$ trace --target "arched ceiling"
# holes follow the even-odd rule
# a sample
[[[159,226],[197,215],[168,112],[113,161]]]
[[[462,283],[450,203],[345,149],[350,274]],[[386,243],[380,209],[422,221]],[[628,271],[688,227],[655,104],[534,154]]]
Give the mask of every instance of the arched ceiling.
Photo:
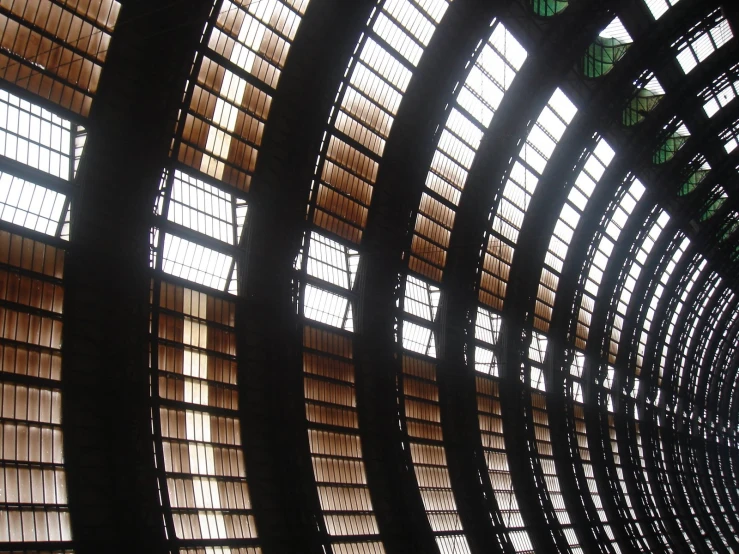
[[[0,130],[0,265],[11,292],[26,278],[64,293],[63,310],[8,291],[1,298],[6,352],[37,352],[57,358],[61,373],[43,377],[5,356],[0,367],[2,428],[49,428],[63,434],[63,463],[3,455],[0,467],[19,492],[0,497],[0,551],[316,552],[728,552],[738,548],[737,360],[739,239],[736,75],[739,10],[720,0],[499,0],[183,0],[154,6],[147,0],[96,1],[14,0],[0,4]],[[9,329],[24,318],[45,318],[64,329],[49,345]],[[35,391],[60,413],[47,422],[20,415],[21,390]],[[41,469],[65,483],[65,500],[34,496],[32,471]],[[22,258],[51,248],[65,258],[54,271]],[[61,514],[58,534],[27,514]]]

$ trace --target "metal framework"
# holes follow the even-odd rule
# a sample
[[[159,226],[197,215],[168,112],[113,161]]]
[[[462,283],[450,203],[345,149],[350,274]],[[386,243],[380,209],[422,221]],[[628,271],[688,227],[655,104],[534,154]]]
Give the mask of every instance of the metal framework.
[[[732,552],[739,548],[739,82],[739,14],[730,0],[186,0],[161,4],[147,0],[9,0],[0,3],[0,552],[76,552],[390,554]]]

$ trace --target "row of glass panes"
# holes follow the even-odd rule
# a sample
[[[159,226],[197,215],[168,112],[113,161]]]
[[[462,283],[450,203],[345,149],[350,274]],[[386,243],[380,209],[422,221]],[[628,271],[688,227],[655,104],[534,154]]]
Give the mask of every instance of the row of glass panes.
[[[655,243],[670,219],[666,212],[660,212],[660,214],[650,226],[643,239],[639,242],[634,257],[626,262],[628,273],[625,279],[614,311],[611,334],[609,342],[608,363],[614,363],[619,349],[620,337],[627,309],[630,303],[632,294],[642,270],[643,266]]]
[[[608,520],[598,488],[597,482],[592,465],[588,440],[583,406],[578,403],[573,406],[575,430],[575,436],[578,446],[577,451],[587,484],[587,489],[591,496],[602,527],[606,534],[611,545],[617,554],[621,554],[621,550],[616,540]]]
[[[241,441],[236,360],[236,339],[234,331],[235,305],[223,299],[164,282],[152,282],[158,289],[158,304],[153,306],[157,338],[152,354],[157,367],[160,445],[166,477],[166,488],[174,527],[168,535],[185,547],[189,541],[212,540],[212,547],[225,547],[234,540],[257,539],[257,531],[251,508]]]
[[[352,340],[350,336],[306,325],[303,331],[303,358],[306,412],[311,456],[325,528],[335,552],[384,554],[384,546],[378,538],[379,531],[367,484],[357,420]],[[305,269],[307,279],[301,299],[302,314],[305,318],[349,332],[353,331],[352,302],[350,298],[359,264],[359,252],[312,230],[306,237],[306,244],[296,260],[296,270]]]
[[[646,352],[646,346],[650,333],[655,311],[674,269],[681,259],[690,244],[690,240],[686,238],[680,239],[679,235],[675,237],[675,241],[680,240],[679,245],[675,248],[669,261],[661,274],[650,299],[646,313],[639,332],[636,361],[637,373],[641,371],[644,356]],[[658,374],[657,385],[661,385],[662,374],[660,365],[660,373]]]
[[[531,411],[534,428],[536,451],[538,455],[538,462],[544,476],[547,491],[554,509],[554,514],[561,526],[566,540],[572,552],[576,554],[583,552],[567,511],[558,476],[552,446],[546,402],[546,382],[542,366],[546,358],[548,343],[547,336],[533,330],[528,352],[529,368],[529,384],[532,389],[531,394]]]
[[[680,294],[678,302],[672,314],[663,343],[661,354],[659,358],[658,381],[658,386],[661,382],[666,368],[667,356],[675,326],[684,306],[687,298],[695,284],[700,274],[706,266],[707,261],[700,256],[697,258],[703,260],[693,270],[690,274],[688,281]],[[678,387],[681,387],[682,381],[682,375],[678,372]]]
[[[715,358],[706,366],[709,372],[705,381],[705,389],[702,391],[706,398],[697,398],[696,401],[700,406],[705,406],[709,405],[709,400],[707,396],[712,389],[710,385],[717,377],[723,377],[719,372],[724,368],[720,357],[725,348],[734,348],[733,343],[726,344],[729,339],[729,333],[724,333],[719,339],[715,349],[713,352]],[[721,329],[733,329],[733,325],[739,320],[739,310],[735,310],[728,319],[725,326]],[[719,387],[719,391],[715,399],[717,403],[716,405],[720,406],[721,397],[724,393],[722,391],[723,387]],[[718,415],[714,414],[714,419]],[[733,363],[733,359],[732,361],[727,363]]]
[[[534,389],[546,392],[546,383],[543,370],[539,366],[544,363],[546,357],[548,345],[548,340],[547,336],[533,330],[528,351],[528,358],[533,363],[530,368],[530,386]]]
[[[735,76],[739,70],[739,64],[735,64],[730,70],[724,73],[703,90],[700,95],[703,100],[703,107],[704,111],[709,118],[714,117],[720,110],[728,105],[739,93],[739,80]]]
[[[735,150],[739,144],[739,124],[736,122],[734,122],[720,134],[720,138],[724,145],[724,148],[727,154],[729,154]]]
[[[84,133],[84,129],[38,106],[4,90],[0,90],[0,156],[31,168],[30,175],[34,175],[43,185],[31,181],[28,174],[23,178],[18,176],[13,163],[4,162],[0,171],[0,219],[19,226],[53,236],[60,236],[65,213],[68,209],[68,196],[62,192],[73,177],[82,149],[78,136]],[[55,188],[49,188],[45,183],[53,183]]]
[[[687,32],[689,38],[685,40],[681,39],[681,44],[678,45],[677,61],[686,75],[713,53],[733,38],[733,33],[727,20],[716,10],[704,19],[714,19],[715,23],[708,29],[697,31],[698,27],[706,24],[702,22]]]
[[[583,268],[583,272],[588,271],[579,305],[575,343],[577,347],[584,350],[586,346],[590,327],[600,286],[613,250],[623,230],[645,191],[644,187],[638,179],[634,179],[619,201],[612,214],[604,221],[600,238],[593,259]]]
[[[569,370],[570,380],[571,386],[569,390],[570,397],[576,402],[582,403],[584,401],[582,381],[585,363],[585,356],[583,352],[575,351],[573,354],[573,358]]]
[[[296,260],[296,269],[301,270],[304,263],[308,280],[305,287],[301,305],[303,315],[307,318],[334,327],[353,332],[352,306],[348,296],[354,286],[359,260],[359,252],[351,249],[312,230],[307,241],[307,256],[304,261],[302,252]]]
[[[504,424],[501,410],[499,384],[496,378],[500,377],[498,356],[502,317],[478,305],[475,323],[475,339],[481,343],[474,346],[474,364],[476,372],[476,385],[478,412],[478,422],[491,486],[508,535],[517,553],[522,554],[533,554],[533,546],[521,514],[510,472],[503,431]]]
[[[615,153],[602,137],[586,160],[583,168],[575,179],[554,229],[548,247],[537,293],[534,326],[544,332],[548,332],[560,277],[571,241],[590,198],[613,158]]]
[[[714,461],[719,466],[719,474],[714,476],[715,480],[723,484],[732,483],[732,477],[730,473],[731,469],[725,458],[720,455],[713,457],[712,452],[706,447],[702,453],[705,459],[705,463],[710,467]],[[724,499],[728,501],[728,506],[724,506],[723,502],[719,504],[722,514],[729,510],[733,513],[736,513],[735,504],[733,500],[732,495],[729,491],[725,491]],[[712,448],[721,449],[724,445],[720,437],[715,437],[715,443]],[[693,453],[695,456],[699,455],[696,449]],[[712,437],[710,440],[714,440]]]
[[[500,406],[498,381],[487,376],[477,375],[476,384],[478,411],[478,421],[489,478],[496,502],[508,534],[516,552],[520,554],[534,554],[533,546],[521,514],[510,472],[503,431],[503,420]],[[484,351],[478,346],[475,351],[476,368],[479,372],[484,360],[493,355],[492,351]]]
[[[663,493],[663,500],[672,516],[673,520],[681,532],[683,538],[687,546],[691,552],[696,552],[695,546],[693,545],[681,516],[675,505],[674,499],[677,498],[674,494],[668,474],[667,466],[665,458],[666,454],[665,445],[663,439],[663,426],[662,415],[657,415],[657,426],[652,437],[653,444],[650,450],[652,452],[654,469],[657,474],[657,478]],[[705,532],[701,528],[695,513],[691,508],[692,513],[701,535],[705,536]]]
[[[718,536],[718,539],[724,548],[728,548],[728,542],[725,537],[720,525],[716,522],[716,516],[720,517],[723,521],[725,516],[720,511],[714,511],[712,507],[714,503],[709,503],[706,497],[706,492],[703,485],[700,481],[699,476],[708,474],[708,480],[712,490],[712,496],[715,501],[720,502],[720,497],[715,482],[713,473],[710,462],[707,465],[707,472],[697,466],[700,462],[696,459],[694,448],[690,445],[686,445],[683,439],[678,439],[676,444],[681,461],[687,460],[689,467],[683,469],[683,479],[692,480],[692,487],[697,493],[703,512],[708,518],[710,526]],[[705,437],[697,440],[694,444],[703,444],[704,452],[707,447],[706,440],[710,437]],[[714,539],[710,535],[706,537],[707,541],[714,544],[714,548],[719,548]]]
[[[531,396],[532,417],[534,428],[536,451],[538,455],[538,460],[546,485],[546,489],[552,504],[555,516],[561,527],[571,552],[575,554],[582,554],[582,550],[570,517],[567,511],[554,459],[545,394],[532,389]]]
[[[208,241],[197,237],[203,235],[232,247],[239,245],[246,219],[247,203],[235,190],[248,191],[271,101],[270,91],[276,87],[279,76],[309,0],[268,0],[247,3],[240,0],[226,0],[222,4],[214,25],[207,36],[207,46],[190,85],[189,106],[182,113],[171,156],[193,169],[189,172],[174,167],[165,171],[156,205],[157,214],[177,226],[163,224],[151,232],[152,252],[151,266],[167,273],[208,287],[234,294],[238,292],[237,266],[232,249],[208,247]],[[188,235],[177,230],[178,225],[196,232]],[[219,63],[213,60],[221,55],[227,62]]]
[[[110,43],[112,33],[119,15],[120,5],[116,0],[101,0],[82,2],[67,2],[62,5],[51,0],[37,0],[31,3],[18,0],[3,3],[0,9],[0,25],[3,30],[3,50],[0,54],[0,74],[1,78],[83,116],[88,116]]]
[[[721,372],[718,375],[718,381],[723,384],[718,388],[718,392],[716,396],[716,405],[721,406],[725,404],[730,405],[733,399],[731,395],[732,391],[730,387],[726,387],[723,385],[732,374],[734,359],[733,357],[737,349],[736,342],[729,342],[725,348],[726,353],[720,363],[717,355],[714,366],[719,367]],[[716,414],[716,423],[722,426],[726,426],[726,421],[722,418],[723,414]],[[730,324],[733,324],[739,318],[739,314],[734,313]],[[731,413],[729,409],[726,413]]]
[[[608,414],[609,436],[609,440],[607,444],[610,444],[613,461],[616,471],[616,475],[619,486],[623,495],[630,519],[634,526],[636,533],[636,539],[641,547],[645,548],[645,539],[646,535],[633,507],[632,501],[628,489],[621,460],[615,425],[615,420],[613,414]]]
[[[460,89],[440,136],[426,180],[426,190],[423,194],[416,219],[409,263],[410,269],[439,283],[446,263],[446,254],[458,204],[470,169],[485,132],[489,126],[506,92],[526,59],[527,53],[501,23],[497,23],[491,35],[481,48],[464,84]]]
[[[684,379],[689,378],[686,374],[686,363],[689,349],[692,345],[694,340],[699,340],[695,335],[698,326],[702,320],[706,307],[713,301],[714,297],[721,288],[721,280],[716,273],[712,273],[698,297],[696,301],[691,307],[691,314],[687,328],[687,332],[684,336],[685,340],[682,343],[682,348],[677,348],[677,360],[676,367],[679,372],[678,383],[680,392],[682,389],[682,383]]]
[[[316,225],[356,244],[360,243],[384,146],[397,112],[415,68],[448,6],[447,0],[425,0],[421,2],[406,0],[386,0],[380,10],[374,11],[369,23],[371,27],[357,46],[358,55],[353,58],[347,71],[348,76],[339,93],[340,103],[332,109],[328,137],[318,165],[319,175],[312,194],[313,213],[312,220]]]
[[[267,0],[247,3],[241,0],[227,0],[222,3],[216,22],[207,39],[207,48],[192,80],[190,103],[184,115],[174,155],[178,160],[209,176],[245,191],[249,189],[259,147],[271,104],[271,91],[277,88],[280,73],[309,1]],[[224,61],[219,63],[219,55]]]
[[[521,227],[539,179],[550,157],[578,110],[560,89],[556,89],[532,128],[511,169],[503,189],[503,195],[495,211],[484,257],[479,293],[479,300],[494,309],[501,310],[504,302],[510,266]]]
[[[640,466],[641,473],[646,489],[643,493],[644,504],[648,513],[648,517],[659,527],[662,528],[662,517],[657,515],[657,510],[654,503],[654,494],[650,479],[650,473],[647,468],[647,463],[644,454],[644,450],[641,437],[640,422],[635,419],[634,424],[638,462]],[[664,542],[664,532],[656,534]]]
[[[699,346],[696,350],[698,357],[693,359],[693,369],[689,374],[693,385],[691,388],[693,393],[697,395],[699,391],[699,386],[702,381],[705,381],[704,372],[706,365],[706,356],[708,352],[707,346],[711,343],[716,332],[722,333],[724,328],[729,328],[721,326],[720,329],[718,323],[723,321],[725,315],[734,301],[734,295],[730,289],[726,288],[722,293],[718,303],[713,308],[709,315],[706,323],[701,334]],[[697,399],[693,399],[693,406],[695,406]]]
[[[665,14],[670,8],[676,4],[680,0],[645,0],[645,3],[655,20],[657,20]]]
[[[684,462],[687,458],[682,458],[685,454],[680,438],[674,437],[675,433],[673,429],[673,442],[671,452],[667,453],[661,452],[662,464],[665,469],[665,473],[669,472],[674,474],[679,487],[681,487],[684,500],[688,508],[688,513],[692,515],[693,522],[701,536],[702,540],[707,544],[711,544],[710,538],[706,534],[697,512],[687,489],[687,481],[694,475],[693,473],[696,469],[691,462],[686,468]],[[668,471],[665,461],[667,456],[672,456],[672,466]],[[668,419],[658,416],[658,425],[662,427]],[[658,431],[661,442],[661,437],[664,431],[661,427]],[[683,521],[691,519],[683,513]],[[699,487],[698,495],[702,497],[702,489]],[[702,503],[705,510],[705,498]],[[673,486],[669,482],[667,486]],[[662,441],[661,446],[665,445]]]
[[[0,337],[4,341],[0,348],[0,437],[0,446],[0,541],[5,543],[68,541],[72,539],[67,493],[63,451],[61,390],[58,384],[61,378],[61,357],[64,250],[0,230]]]
[[[439,393],[436,381],[436,367],[433,362],[405,354],[401,357],[403,366],[401,380],[405,426],[410,446],[410,451],[414,472],[427,517],[441,554],[469,554],[470,551],[457,510],[456,502],[452,488],[446,458],[439,402]]]
[[[435,322],[441,295],[440,288],[408,274],[406,279],[403,304],[404,313],[414,316],[411,320],[404,318],[402,329],[402,346],[407,350],[425,355],[434,358],[436,357],[436,346],[435,337],[431,325]]]
[[[325,526],[335,551],[345,553],[384,554],[385,550],[378,537],[379,532],[369,491],[362,453],[356,405],[355,376],[351,336],[306,325],[303,330],[303,358],[305,401],[309,441],[313,470]]]

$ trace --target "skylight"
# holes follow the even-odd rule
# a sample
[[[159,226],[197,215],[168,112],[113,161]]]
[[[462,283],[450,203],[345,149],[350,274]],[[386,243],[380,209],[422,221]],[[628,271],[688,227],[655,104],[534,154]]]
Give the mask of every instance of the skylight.
[[[513,164],[503,189],[503,194],[492,221],[492,228],[488,238],[479,295],[482,302],[496,309],[502,309],[505,295],[510,266],[520,230],[540,177],[559,141],[577,112],[577,108],[560,89],[556,89],[531,130],[525,142]]]
[[[721,16],[716,23],[708,30],[702,30],[681,44],[678,48],[677,60],[685,73],[688,74],[696,67],[713,53],[734,37],[729,23]]]
[[[498,22],[487,42],[483,43],[451,110],[441,134],[426,180],[427,190],[423,195],[415,225],[410,268],[414,271],[439,283],[446,263],[446,255],[459,201],[466,182],[467,176],[483,137],[507,91],[527,57],[527,53],[502,24]]]

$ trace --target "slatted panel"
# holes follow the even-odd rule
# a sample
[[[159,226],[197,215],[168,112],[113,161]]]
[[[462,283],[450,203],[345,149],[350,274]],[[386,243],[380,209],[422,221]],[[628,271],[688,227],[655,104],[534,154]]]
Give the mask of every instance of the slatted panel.
[[[0,459],[0,542],[39,543],[51,541],[71,544],[72,535],[69,515],[62,445],[61,408],[61,352],[64,250],[0,230],[0,389],[0,431],[2,435]]]
[[[550,240],[541,274],[535,309],[534,327],[548,333],[559,280],[571,241],[578,228],[579,221],[587,206],[588,202],[613,158],[615,153],[604,139],[599,139],[580,172],[575,178],[559,217]]]
[[[547,491],[553,506],[555,515],[563,531],[571,552],[578,554],[583,552],[566,508],[557,471],[553,452],[547,408],[546,395],[540,392],[532,391],[531,396],[532,417],[534,426],[535,442],[538,459],[545,481]]]
[[[495,498],[512,543],[518,554],[534,554],[533,546],[520,510],[512,480],[503,432],[504,423],[501,411],[499,385],[498,380],[490,376],[478,373],[476,379],[478,421],[488,470],[488,474]],[[475,355],[478,360],[479,347]]]
[[[577,112],[577,108],[560,89],[556,89],[530,131],[508,174],[501,199],[494,209],[491,227],[488,232],[482,266],[481,277],[478,296],[480,301],[493,309],[502,310],[506,293],[509,273],[520,230],[540,178],[548,162],[564,133]]]
[[[318,494],[324,521],[334,552],[364,554],[382,554],[386,551],[379,537],[379,532],[369,491],[363,459],[356,405],[355,374],[351,336],[306,325],[303,330],[303,361],[306,414],[314,477],[318,486]]]
[[[485,132],[490,125],[494,115],[526,58],[526,52],[516,40],[501,23],[497,23],[487,41],[479,48],[474,57],[475,61],[456,97],[438,141],[426,181],[426,185],[416,217],[409,267],[413,271],[436,282],[440,282],[446,262],[446,257],[457,208],[470,169]]]
[[[421,494],[426,514],[441,554],[470,554],[469,548],[457,510],[456,502],[452,488],[446,458],[441,421],[438,386],[436,382],[436,367],[434,363],[404,353],[402,358],[403,364],[402,380],[403,414],[414,472]]]
[[[0,4],[0,74],[1,78],[83,116],[88,116],[92,101],[98,87],[100,76],[120,9],[120,3],[114,0],[69,1],[62,4],[51,0],[3,0]]]
[[[195,548],[191,541],[210,540],[214,547],[256,547],[257,532],[250,501],[241,441],[241,423],[238,411],[238,389],[234,324],[235,305],[228,301],[180,286],[163,282],[154,284],[159,290],[159,304],[153,307],[156,333],[152,346],[152,358],[155,362],[159,395],[154,400],[159,416],[159,428],[154,431],[161,437],[159,447],[164,463],[165,482],[161,484],[170,504],[174,529],[167,529],[170,538],[176,546]]]
[[[405,92],[421,57],[450,3],[446,0],[428,0],[421,2],[406,0],[385,0],[373,14],[345,74],[347,78],[342,85],[329,121],[329,128],[321,150],[310,202],[310,220],[317,226],[334,235],[354,244],[360,244],[366,223],[373,190],[386,142]],[[432,219],[425,219],[424,228],[436,237],[442,228]]]
[[[576,450],[586,479],[588,490],[596,509],[600,523],[608,538],[612,547],[617,554],[621,553],[620,547],[616,540],[605,511],[595,476],[589,448],[584,410],[582,404],[576,403],[573,407],[575,434],[578,446]]]

